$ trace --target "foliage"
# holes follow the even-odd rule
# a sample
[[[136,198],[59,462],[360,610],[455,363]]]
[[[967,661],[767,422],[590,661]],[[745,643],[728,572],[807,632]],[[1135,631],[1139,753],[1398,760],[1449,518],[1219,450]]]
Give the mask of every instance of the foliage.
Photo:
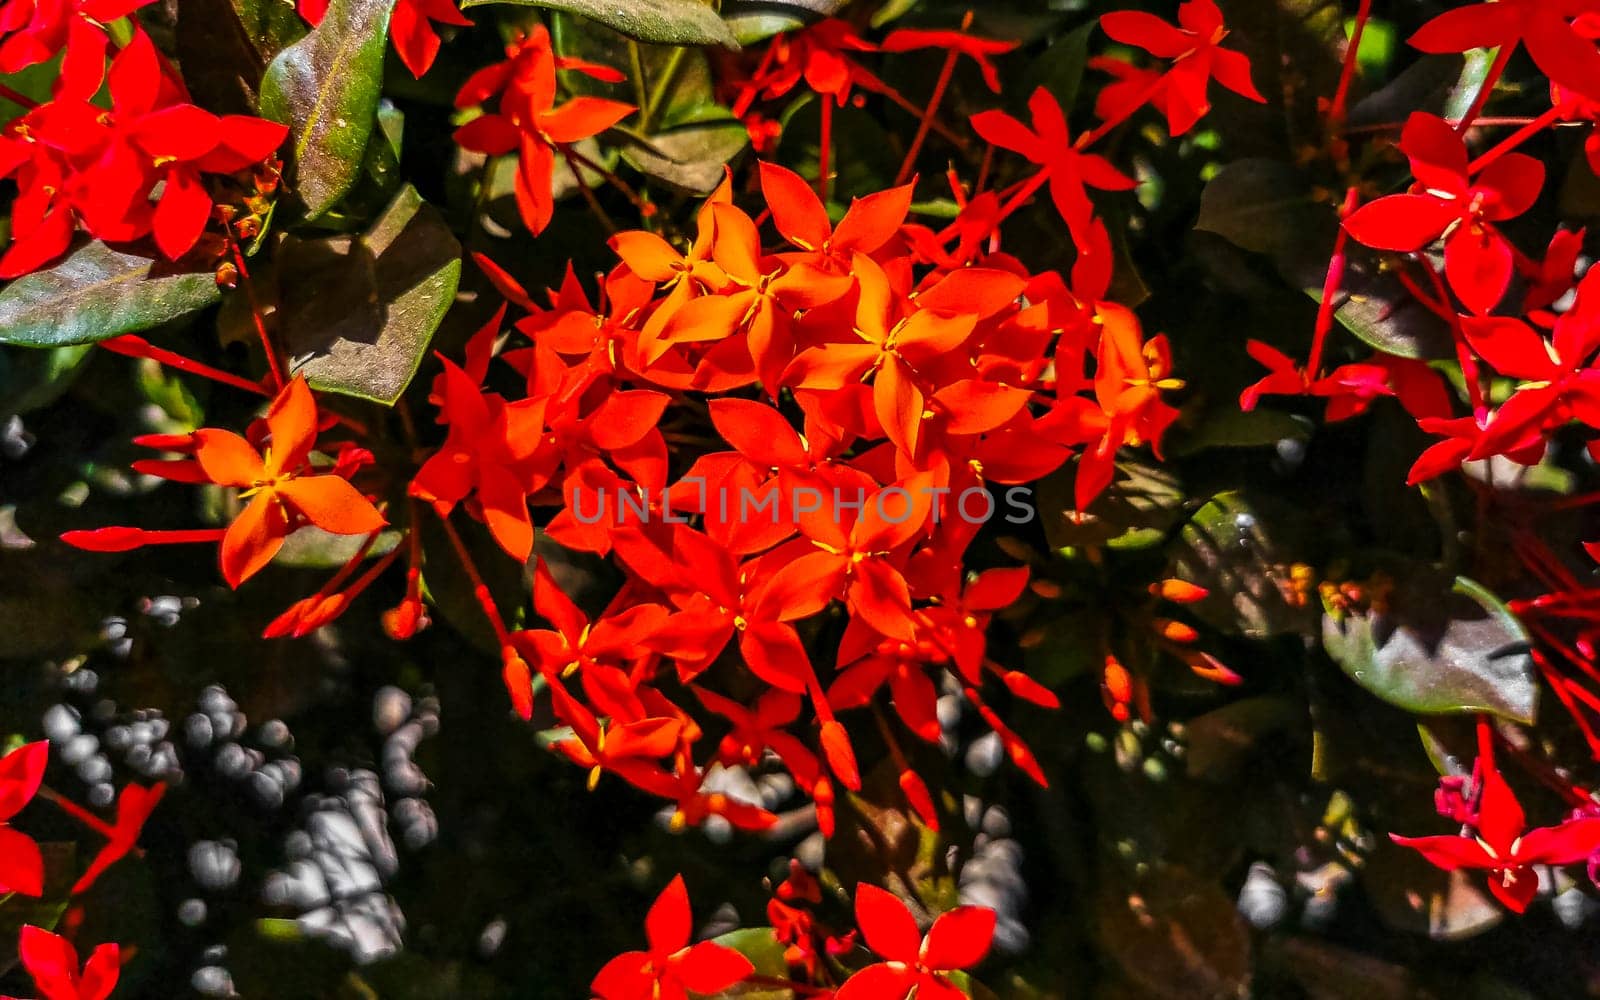
[[[1600,853],[1600,600],[1596,600],[1600,294],[1586,222],[1600,211],[1600,8],[1585,2],[1401,3],[1214,0],[963,5],[931,0],[86,0],[13,3],[0,21],[0,671],[0,993],[56,1000],[137,996],[746,998],[1579,996]]]

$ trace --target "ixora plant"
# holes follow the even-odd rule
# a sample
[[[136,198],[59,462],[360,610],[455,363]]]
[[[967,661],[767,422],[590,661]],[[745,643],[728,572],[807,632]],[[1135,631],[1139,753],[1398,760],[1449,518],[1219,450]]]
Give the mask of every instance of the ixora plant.
[[[0,992],[52,1000],[179,996],[946,1000],[962,997],[1576,996],[1589,987],[1578,945],[1600,898],[1600,524],[1600,285],[1584,223],[1600,213],[1600,0],[1120,2],[822,0],[3,0],[0,10],[0,169],[8,221],[0,273],[0,878]]]

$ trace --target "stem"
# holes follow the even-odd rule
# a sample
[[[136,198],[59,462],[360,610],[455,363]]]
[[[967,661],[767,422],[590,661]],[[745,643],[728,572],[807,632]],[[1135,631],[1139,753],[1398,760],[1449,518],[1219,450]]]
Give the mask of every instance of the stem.
[[[39,102],[3,84],[0,84],[0,96],[30,111],[40,106]]]
[[[1346,117],[1349,92],[1357,66],[1359,49],[1371,12],[1372,0],[1361,0],[1354,27],[1348,42],[1340,78],[1328,116],[1329,134],[1337,134],[1343,126]]]
[[[1481,383],[1481,374],[1476,360],[1467,342],[1461,326],[1459,313],[1449,307],[1450,298],[1442,278],[1425,253],[1416,253],[1415,257],[1422,264],[1428,275],[1441,304],[1445,305],[1452,330],[1454,344],[1475,417],[1481,426],[1488,415]]]
[[[39,797],[44,798],[81,823],[107,839],[114,839],[116,834],[115,828],[79,805],[47,786],[41,785],[38,790]]]
[[[473,587],[474,595],[494,631],[499,645],[503,648],[509,644],[510,634],[500,614],[487,585],[483,580],[467,548],[450,520],[450,511],[444,503],[435,503],[434,510]]]
[[[610,184],[617,189],[646,217],[653,216],[656,212],[656,207],[647,201],[631,186],[603,165],[589,158],[571,146],[562,146],[563,154],[580,164],[599,174]]]
[[[820,200],[826,205],[828,198],[832,130],[833,102],[823,94],[820,115],[820,139],[817,187]]]
[[[276,390],[281,392],[287,383],[284,371],[272,345],[254,292],[253,283],[243,254],[230,222],[225,222],[230,249],[249,303],[253,320]]]
[[[1458,134],[1464,134],[1475,122],[1478,115],[1486,104],[1507,65],[1515,47],[1514,45],[1501,45],[1478,93],[1458,124],[1456,130]]]
[[[655,81],[641,116],[641,131],[646,134],[651,134],[660,113],[666,102],[668,93],[683,62],[687,49],[681,46],[674,49],[661,73],[660,77]]]
[[[598,201],[583,175],[577,155],[566,144],[557,144],[555,148],[561,153],[574,178],[576,185],[591,211],[609,234],[615,234],[620,230]]]
[[[883,96],[913,116],[921,118],[923,111],[895,89],[869,71],[852,63],[858,81],[867,89]],[[935,119],[930,126],[931,130],[953,144],[964,153],[968,148],[969,142]]]
[[[1336,242],[1327,272],[1315,326],[1313,342],[1305,370],[1308,381],[1315,381],[1320,375],[1322,360],[1327,337],[1333,326],[1336,314],[1336,299],[1342,284],[1348,260],[1346,252],[1348,234],[1341,223],[1336,236]],[[1354,211],[1360,200],[1358,187],[1350,186],[1340,210],[1341,221]]]
[[[958,58],[958,53],[953,49],[947,53],[934,89],[922,117],[919,127],[909,148],[894,182],[896,186],[903,185],[909,179],[917,157],[930,130],[931,125],[948,87]]]
[[[126,334],[100,341],[99,346],[121,355],[152,360],[165,366],[259,395],[270,397],[272,393],[259,384],[233,374],[193,360],[150,344],[142,338],[131,334]]]
[[[635,101],[638,106],[641,117],[641,124],[644,124],[644,116],[648,108],[645,90],[645,74],[639,44],[630,38],[627,43],[631,71],[631,80],[635,94]]]
[[[1092,146],[1118,127],[1127,121],[1147,104],[1165,84],[1165,75],[1155,78],[1137,102],[1132,102],[1122,114],[1108,119],[1095,129],[1077,141],[1076,147],[1081,150]]]
[[[1561,112],[1560,106],[1553,106],[1550,110],[1528,122],[1512,134],[1471,162],[1468,167],[1468,174],[1476,175],[1507,153],[1511,151],[1533,136],[1560,120]]]

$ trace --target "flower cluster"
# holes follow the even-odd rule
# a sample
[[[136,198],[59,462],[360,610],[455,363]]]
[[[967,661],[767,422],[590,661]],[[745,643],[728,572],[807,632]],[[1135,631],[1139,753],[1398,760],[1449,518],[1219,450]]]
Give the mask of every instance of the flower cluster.
[[[213,216],[214,198],[206,178],[230,175],[261,165],[282,143],[288,131],[282,125],[251,116],[214,114],[190,103],[181,81],[142,28],[107,61],[109,41],[98,19],[119,17],[142,3],[28,4],[14,2],[9,9],[32,8],[32,21],[2,44],[24,66],[66,51],[52,100],[40,105],[18,93],[30,111],[9,123],[0,135],[0,177],[14,177],[19,189],[11,217],[13,242],[0,260],[0,277],[14,277],[36,270],[65,253],[79,229],[98,239],[122,243],[152,236],[163,256],[176,261],[199,242]],[[90,102],[105,83],[110,91],[110,110]],[[64,16],[41,24],[53,12]],[[276,179],[257,180],[270,187]]]

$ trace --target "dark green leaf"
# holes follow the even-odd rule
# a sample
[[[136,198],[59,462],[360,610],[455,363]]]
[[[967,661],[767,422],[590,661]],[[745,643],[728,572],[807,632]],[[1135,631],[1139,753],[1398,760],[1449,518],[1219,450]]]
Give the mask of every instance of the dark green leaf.
[[[289,180],[310,218],[317,217],[332,208],[354,183],[360,170],[378,106],[388,23],[394,0],[332,0],[322,23],[302,40],[282,51],[268,67],[261,87],[260,108],[262,115],[290,126]]]
[[[98,241],[83,244],[55,266],[20,277],[0,291],[0,343],[38,348],[91,343],[122,334],[146,330],[215,303],[220,297],[212,272],[179,271],[175,265],[150,257],[113,249]]]
[[[279,248],[280,324],[294,372],[305,374],[314,387],[392,405],[401,395],[415,373],[442,318],[452,302],[460,275],[460,245],[435,209],[423,202],[414,189],[406,186],[366,233],[308,240],[288,236]]]
[[[365,535],[337,535],[309,525],[296,531],[287,538],[273,560],[278,565],[312,569],[335,569],[343,566],[358,554],[366,539]],[[398,531],[385,531],[380,534],[367,553],[367,558],[376,558],[391,552],[402,538]]]
[[[1226,165],[1207,185],[1203,193],[1196,229],[1216,233],[1243,249],[1269,256],[1285,280],[1320,302],[1338,222],[1331,205],[1314,198],[1303,175],[1287,163],[1254,157]],[[1345,328],[1377,350],[1409,359],[1453,357],[1451,335],[1442,321],[1414,298],[1391,272],[1381,269],[1375,255],[1352,243],[1336,317]]]
[[[1176,575],[1210,590],[1210,595],[1190,608],[1197,616],[1222,631],[1258,638],[1294,632],[1313,633],[1316,623],[1316,609],[1300,602],[1291,585],[1290,564],[1300,557],[1287,541],[1304,529],[1294,510],[1266,499],[1237,492],[1220,493],[1198,511],[1183,529],[1175,558]]]
[[[731,931],[713,939],[715,943],[733,950],[750,960],[758,975],[776,979],[788,979],[788,965],[784,955],[785,947],[777,938],[771,927],[750,927]],[[736,985],[712,996],[717,1000],[736,998],[743,1000],[792,1000],[794,994],[792,990],[740,985]]]
[[[1063,108],[1074,108],[1085,73],[1090,52],[1090,40],[1098,25],[1096,21],[1090,21],[1051,42],[1044,52],[1028,69],[1035,86],[1043,86],[1050,90]],[[1033,87],[1018,88],[1019,93],[1030,93]]]
[[[65,347],[0,355],[0,416],[24,412],[50,404],[69,388],[92,355],[93,345],[73,345]]]
[[[637,170],[680,190],[699,196],[707,195],[725,178],[724,166],[746,148],[749,142],[748,130],[736,118],[727,118],[683,125],[622,146],[621,157]]]
[[[1423,564],[1405,564],[1395,569],[1393,592],[1381,598],[1383,608],[1352,613],[1328,612],[1323,619],[1323,644],[1330,657],[1361,686],[1391,704],[1418,713],[1490,712],[1531,725],[1536,712],[1538,693],[1526,632],[1505,606],[1479,584]]]
[[[1466,85],[1476,88],[1466,71],[1469,62],[1459,54],[1442,55],[1424,55],[1416,59],[1383,88],[1368,95],[1351,107],[1348,120],[1351,127],[1376,126],[1405,121],[1414,111],[1425,111],[1442,116],[1453,95]]]
[[[711,6],[698,0],[628,0],[624,3],[613,0],[463,0],[463,9],[492,4],[508,4],[537,7],[580,15],[610,27],[630,37],[645,41],[680,45],[715,44],[737,49],[734,33]]]
[[[799,29],[817,20],[834,15],[849,0],[726,0],[721,8],[724,19],[738,43],[742,45],[754,44],[780,33]]]
[[[1300,441],[1309,439],[1313,430],[1313,424],[1305,418],[1272,409],[1242,411],[1225,399],[1221,405],[1206,412],[1205,418],[1192,427],[1175,428],[1163,443],[1167,453],[1174,457],[1185,457],[1210,448],[1245,448],[1273,446],[1286,439]]]
[[[175,42],[186,85],[200,105],[217,112],[248,114],[255,113],[259,88],[268,63],[284,48],[304,35],[307,29],[293,5],[279,0],[190,0],[177,7]]]
[[[1048,543],[1055,549],[1103,544],[1114,549],[1142,549],[1159,543],[1177,520],[1185,498],[1182,484],[1170,470],[1136,462],[1118,462],[1115,481],[1083,513],[1074,512],[1072,487],[1076,472],[1069,466],[1043,479],[1037,487],[1037,508]]]

